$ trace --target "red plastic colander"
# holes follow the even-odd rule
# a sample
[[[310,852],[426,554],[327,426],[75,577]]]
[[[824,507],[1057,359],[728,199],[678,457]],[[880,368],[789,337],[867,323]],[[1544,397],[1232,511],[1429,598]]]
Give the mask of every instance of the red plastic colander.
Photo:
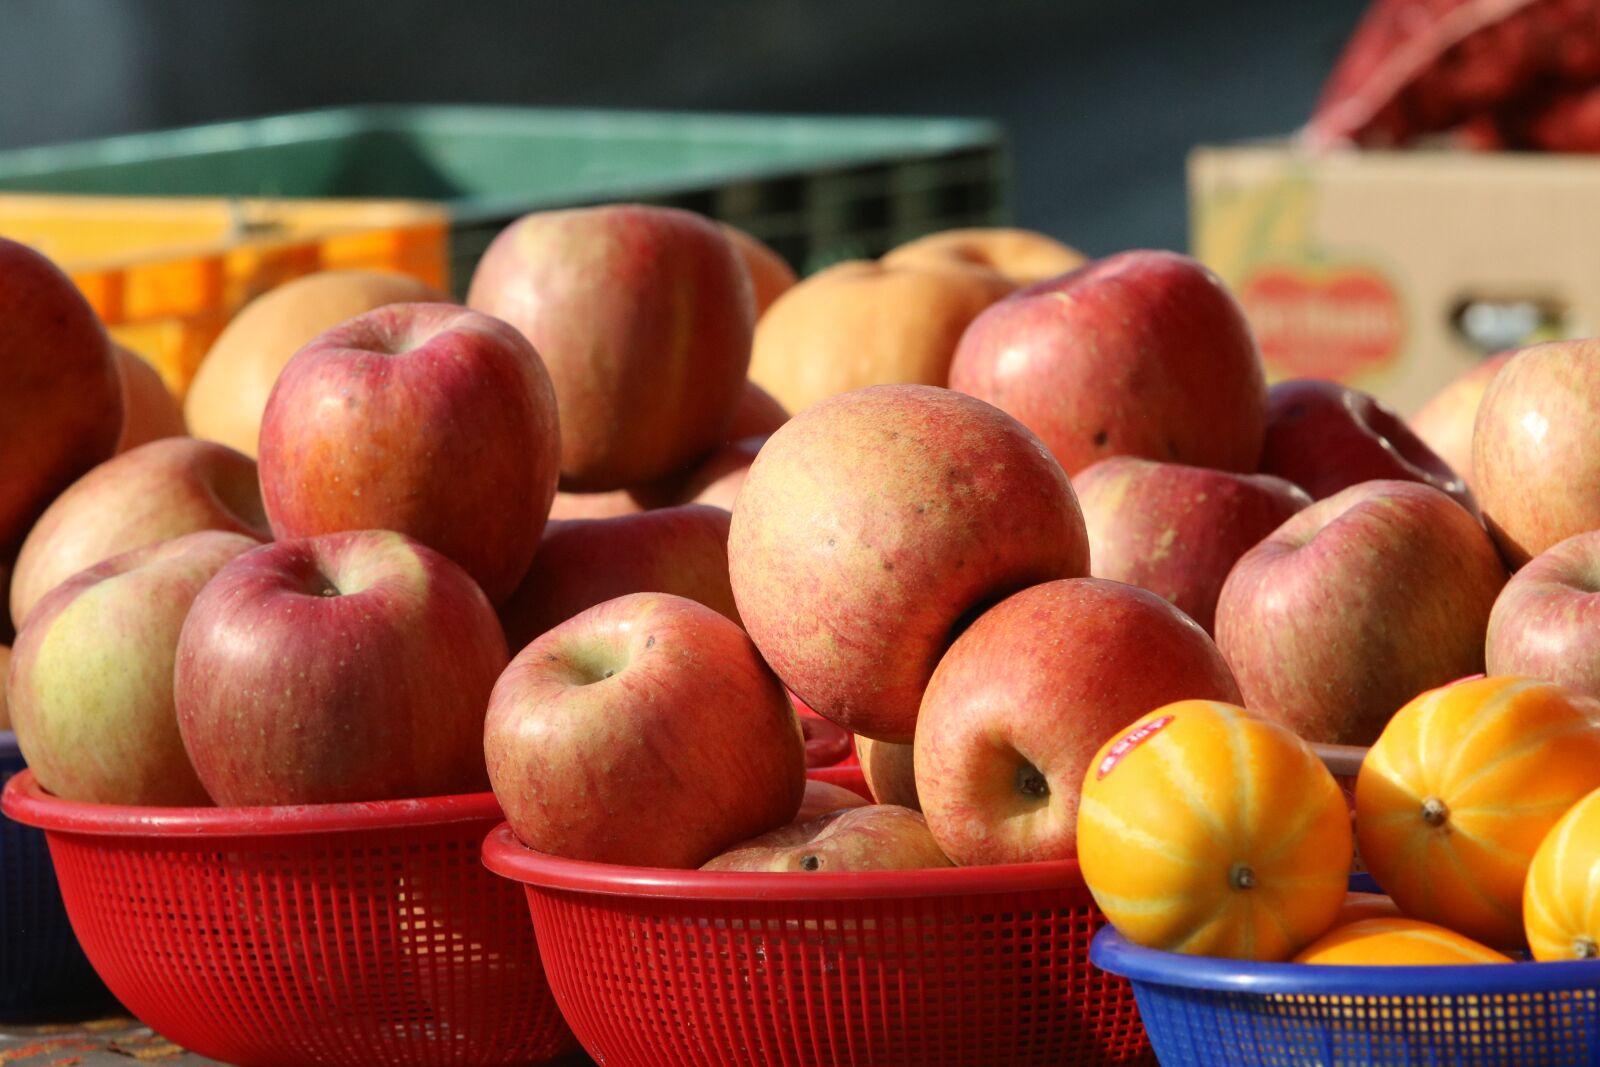
[[[68,802],[50,796],[26,770],[6,784],[4,814],[45,831],[70,921],[92,965],[123,1006],[169,1039],[202,1055],[245,1067],[519,1065],[544,1062],[576,1047],[550,995],[520,894],[477,862],[482,839],[503,817],[492,794],[304,807],[211,809],[126,807]]]
[[[1104,922],[1072,861],[974,868],[804,875],[664,870],[562,860],[527,849],[502,825],[483,844],[488,868],[524,885],[550,985],[565,1017],[590,1055],[608,1067],[799,1065],[1050,1065],[1152,1062],[1129,985],[1089,966],[1089,941]]]

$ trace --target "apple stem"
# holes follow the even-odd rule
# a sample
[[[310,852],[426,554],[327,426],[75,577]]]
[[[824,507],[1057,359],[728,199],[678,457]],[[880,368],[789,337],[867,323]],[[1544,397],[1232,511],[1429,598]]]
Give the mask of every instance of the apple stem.
[[[1600,954],[1600,948],[1589,935],[1581,935],[1573,941],[1572,949],[1574,957],[1580,959],[1593,959]]]
[[[1049,795],[1050,791],[1048,781],[1041,772],[1030,764],[1025,764],[1018,771],[1016,787],[1022,795],[1032,797],[1044,797]]]
[[[1251,867],[1243,861],[1234,863],[1230,869],[1229,876],[1229,883],[1232,888],[1238,890],[1246,890],[1255,888],[1257,884],[1257,879]]]
[[[1423,801],[1421,813],[1424,822],[1430,826],[1437,828],[1441,827],[1447,822],[1449,815],[1449,810],[1447,806],[1439,797],[1429,796]]]

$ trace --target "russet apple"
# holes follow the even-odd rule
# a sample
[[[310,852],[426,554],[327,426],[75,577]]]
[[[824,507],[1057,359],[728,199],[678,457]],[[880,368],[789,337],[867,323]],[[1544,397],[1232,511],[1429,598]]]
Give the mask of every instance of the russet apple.
[[[55,497],[89,469],[112,455],[122,427],[121,388],[109,339],[97,317],[71,280],[47,258],[19,243],[0,236],[0,562],[13,559],[30,527]]]
[[[1484,642],[1490,611],[1508,576],[1484,528],[1463,507],[1439,490],[1419,482],[1382,480],[1360,483],[1300,511],[1238,561],[1223,587],[1216,614],[1216,640],[1232,669],[1249,708],[1312,742],[1364,745],[1374,742],[1394,712],[1421,692],[1484,670]]]
[[[510,326],[489,316],[449,304],[397,304],[379,308],[326,331],[298,352],[281,374],[263,412],[259,461],[263,499],[275,538],[295,539],[349,530],[388,529],[404,533],[460,563],[495,604],[506,599],[526,573],[555,494],[560,448],[555,395],[539,354]]]
[[[512,224],[493,241],[472,275],[468,305],[507,321],[526,336],[548,365],[560,412],[562,489],[581,491],[621,489],[672,474],[723,442],[747,376],[756,308],[750,278],[730,240],[711,221],[687,211],[627,204],[533,213]]]
[[[1040,584],[1013,595],[980,616],[951,646],[929,682],[917,724],[914,758],[917,788],[929,827],[944,852],[960,865],[1026,862],[1073,858],[1077,853],[1077,811],[1082,782],[1096,751],[1119,731],[1157,707],[1188,698],[1238,703],[1240,692],[1219,650],[1194,621],[1156,594],[1125,584],[1092,577]]]
[[[188,434],[181,408],[156,369],[139,356],[120,344],[112,343],[117,368],[123,412],[122,428],[114,452],[119,454],[152,441]]]
[[[1366,393],[1338,383],[1315,379],[1296,379],[1275,384],[1269,391],[1267,435],[1260,470],[1298,485],[1314,499],[1324,499],[1357,483],[1375,480],[1406,480],[1427,484],[1451,496],[1476,516],[1478,507],[1463,478],[1431,450],[1394,412]]]
[[[438,552],[393,531],[355,531],[263,545],[232,560],[200,591],[179,636],[173,686],[180,732],[197,774],[212,799],[222,805],[275,805],[367,801],[480,791],[487,785],[482,748],[485,707],[494,684],[509,656],[490,602],[463,569]]]
[[[1490,381],[1513,353],[1506,352],[1487,359],[1461,375],[1441,390],[1407,421],[1413,433],[1453,470],[1459,473],[1470,490],[1474,485],[1472,466],[1472,439],[1477,410]]]
[[[1212,273],[1190,257],[1161,251],[1131,251],[1095,261],[1065,275],[1024,288],[980,314],[962,336],[949,369],[949,387],[980,398],[1010,413],[1039,435],[1070,475],[1109,455],[1127,455],[1241,472],[1254,472],[1260,457],[1266,418],[1266,385],[1261,357],[1239,304]]]
[[[1089,534],[1091,573],[1096,577],[1129,583],[1156,592],[1190,616],[1209,634],[1213,632],[1216,601],[1235,561],[1312,500],[1302,489],[1282,479],[1265,475],[1247,475],[1128,457],[1113,457],[1089,466],[1072,478]]]
[[[1570,537],[1550,547],[1519,569],[1501,591],[1489,618],[1486,645],[1486,670],[1490,675],[1523,675],[1557,683],[1593,697],[1600,697],[1600,531],[1591,531]]]
[[[253,538],[230,532],[202,531],[139,548],[96,564],[57,586],[36,605],[18,636],[7,691],[21,750],[42,786],[61,799],[98,803],[142,805],[204,805],[210,802],[193,768],[179,732],[174,700],[174,665],[180,631],[198,593],[224,565],[259,544]]]
[[[933,386],[887,385],[841,394],[800,413],[770,437],[751,467],[733,512],[729,544],[730,575],[738,611],[756,645],[791,690],[820,715],[858,734],[903,743],[911,741],[923,690],[940,658],[963,626],[985,607],[1028,585],[1087,572],[1087,536],[1067,475],[1034,435],[1012,418],[977,399]]]
[[[1074,270],[1087,263],[1087,257],[1059,241],[1034,231],[999,227],[970,227],[944,230],[923,236],[897,246],[882,257],[882,262],[891,265],[901,264],[955,262],[981,266],[995,271],[1020,286],[1030,285]]]
[[[630,593],[649,592],[671,593],[701,602],[736,623],[740,621],[730,585],[727,547],[731,515],[721,508],[693,504],[604,519],[555,521],[549,524],[522,584],[498,610],[513,654],[550,629],[597,604]]]
[[[22,626],[37,601],[63,580],[88,567],[132,549],[201,530],[220,530],[248,535],[259,541],[269,537],[254,460],[220,444],[186,437],[160,439],[111,458],[84,475],[54,501],[31,530],[17,559],[8,600],[14,624]]]
[[[801,728],[783,687],[739,626],[702,604],[669,594],[639,593],[604,602],[548,631],[517,655],[494,687],[482,740],[493,789],[513,830],[525,846],[557,856],[601,862],[677,868],[696,868],[734,844],[788,823],[799,809],[806,783]]]
[[[914,745],[879,741],[857,734],[854,740],[856,753],[869,791],[877,803],[899,805],[918,812],[922,811],[914,770]]]
[[[1515,568],[1569,536],[1600,528],[1600,339],[1549,342],[1519,351],[1495,374],[1482,397],[1474,427],[1473,469],[1485,520],[1506,558]]]
[[[775,829],[731,848],[703,865],[701,870],[794,873],[919,869],[953,866],[950,859],[939,849],[922,815],[903,807],[882,804],[850,808],[825,814],[811,820]]]

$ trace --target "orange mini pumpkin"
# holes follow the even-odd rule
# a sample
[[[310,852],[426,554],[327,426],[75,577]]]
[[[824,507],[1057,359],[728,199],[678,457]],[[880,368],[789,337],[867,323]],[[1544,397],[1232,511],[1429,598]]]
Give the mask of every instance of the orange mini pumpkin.
[[[1600,703],[1553,684],[1518,677],[1492,677],[1425,692],[1397,712],[1365,759],[1356,785],[1357,829],[1360,850],[1370,872],[1408,916],[1443,925],[1491,946],[1507,948],[1523,944],[1522,898],[1529,864],[1542,839],[1566,810],[1600,785]]]
[[[1137,944],[1185,953],[1255,960],[1285,960],[1328,928],[1345,899],[1352,846],[1348,808],[1329,771],[1301,738],[1234,705],[1192,699],[1171,704],[1144,717],[1100,749],[1086,775],[1077,823],[1080,870],[1101,909],[1124,936]]]
[[[1600,789],[1586,796],[1562,816],[1543,839],[1535,853],[1525,885],[1523,901],[1524,928],[1531,953],[1536,960],[1594,959],[1600,956]]]
[[[1513,962],[1507,956],[1443,927],[1403,917],[1363,919],[1337,927],[1295,956],[1294,962],[1311,964],[1377,966],[1406,965],[1445,965]]]

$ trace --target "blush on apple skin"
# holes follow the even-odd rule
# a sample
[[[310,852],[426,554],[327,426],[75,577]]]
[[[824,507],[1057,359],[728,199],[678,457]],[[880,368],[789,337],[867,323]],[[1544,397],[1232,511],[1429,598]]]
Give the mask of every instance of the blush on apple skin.
[[[482,738],[493,788],[517,837],[530,848],[565,858],[643,866],[695,868],[734,844],[792,821],[805,789],[805,754],[801,728],[787,693],[742,629],[710,608],[683,597],[640,592],[606,601],[550,630],[519,653],[494,687]]]
[[[1213,633],[1217,600],[1226,577],[1237,560],[1294,514],[1312,503],[1310,496],[1289,481],[1266,475],[1250,475],[1116,456],[1080,471],[1073,479],[1089,534],[1091,569],[1093,576],[1129,583],[1159,594],[1195,620],[1209,634]]]
[[[1239,690],[1218,648],[1192,620],[1156,594],[1121,583],[1085,578],[1044,583],[1013,595],[980,616],[951,647],[929,683],[917,725],[914,756],[917,787],[930,828],[943,851],[960,865],[1026,862],[1072,858],[1077,853],[1077,806],[1085,773],[1099,747],[1134,720],[1167,703],[1193,698],[1239,703]]]
[[[1217,642],[1233,670],[1249,708],[1314,743],[1371,745],[1396,710],[1421,692],[1483,670],[1484,640],[1491,608],[1507,579],[1505,568],[1483,527],[1456,502],[1435,488],[1416,482],[1386,480],[1359,483],[1300,512],[1238,561],[1224,586],[1217,608]]]
[[[1269,392],[1268,424],[1260,471],[1288,480],[1304,489],[1316,501],[1361,482],[1377,480],[1407,480],[1429,485],[1449,495],[1476,517],[1479,507],[1463,478],[1430,449],[1395,413],[1366,393],[1337,383],[1312,379],[1298,379],[1275,384]]]
[[[1070,475],[1110,455],[1127,455],[1242,472],[1257,470],[1266,421],[1266,384],[1262,359],[1240,306],[1215,275],[1193,259],[1175,253],[1138,250],[1109,257],[1019,291],[980,314],[962,336],[950,369],[949,386],[997,405],[1037,433]]]
[[[1590,696],[1600,697],[1600,531],[1589,531],[1567,539],[1541,553],[1515,573],[1497,598],[1489,620],[1486,647],[1487,673],[1523,675],[1554,682]]]
[[[174,692],[180,730],[198,775],[212,799],[226,806],[353,802],[475,792],[488,786],[482,750],[484,711],[492,688],[508,657],[500,626],[483,592],[460,567],[436,551],[393,531],[357,531],[265,545],[233,560],[201,591],[182,629],[176,662]]]

